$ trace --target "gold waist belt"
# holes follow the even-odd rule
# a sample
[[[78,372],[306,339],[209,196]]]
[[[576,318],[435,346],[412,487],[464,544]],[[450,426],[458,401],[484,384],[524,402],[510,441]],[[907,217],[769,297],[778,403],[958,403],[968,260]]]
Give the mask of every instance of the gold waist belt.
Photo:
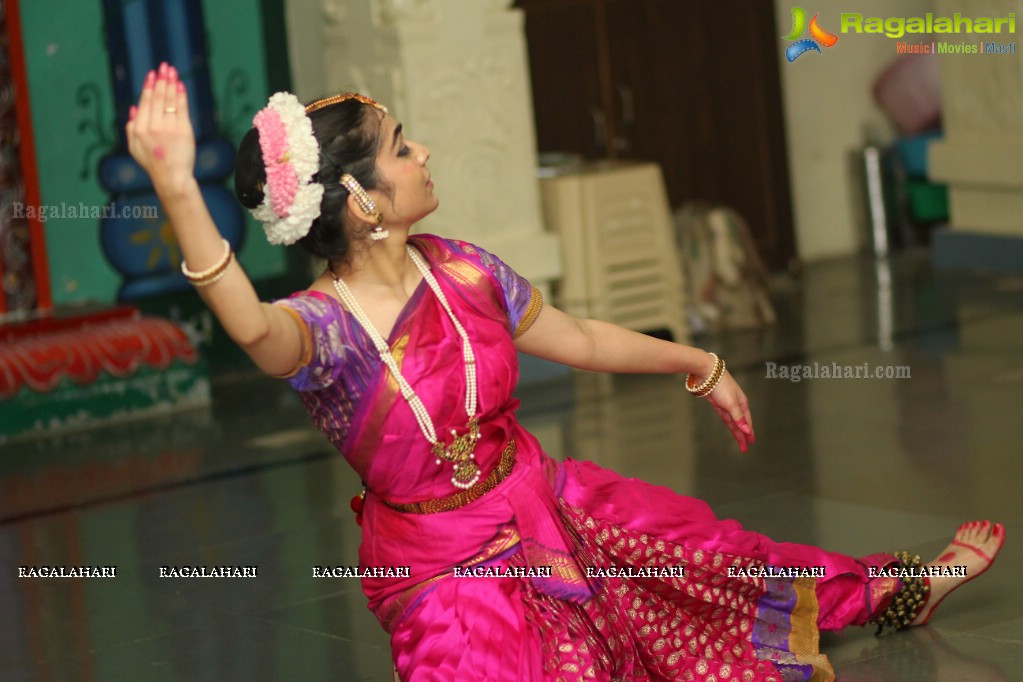
[[[512,438],[502,451],[498,465],[486,478],[467,489],[444,497],[410,503],[398,503],[382,500],[385,505],[400,512],[419,514],[428,514],[455,510],[469,504],[489,492],[510,475],[515,465],[516,444]]]

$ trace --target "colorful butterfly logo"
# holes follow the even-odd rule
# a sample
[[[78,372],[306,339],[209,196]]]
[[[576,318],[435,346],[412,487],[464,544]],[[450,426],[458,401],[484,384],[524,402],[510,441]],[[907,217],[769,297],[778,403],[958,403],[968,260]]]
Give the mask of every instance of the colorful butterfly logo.
[[[789,34],[782,39],[794,42],[785,48],[785,56],[790,63],[809,51],[814,51],[821,53],[821,46],[829,48],[835,45],[839,40],[838,36],[823,29],[818,23],[818,15],[815,14],[807,25],[807,12],[802,7],[792,7],[792,28]],[[807,29],[811,37],[806,39],[799,39]]]

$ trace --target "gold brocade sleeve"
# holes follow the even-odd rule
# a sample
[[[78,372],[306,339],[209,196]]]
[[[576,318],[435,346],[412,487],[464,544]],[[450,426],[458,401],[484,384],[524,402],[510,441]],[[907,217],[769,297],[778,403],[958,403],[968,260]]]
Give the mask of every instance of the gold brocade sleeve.
[[[297,323],[301,337],[301,348],[300,357],[296,365],[289,372],[282,374],[270,374],[273,378],[287,379],[294,376],[312,360],[313,344],[311,332],[306,321],[297,311],[290,307],[285,305],[279,305],[278,307],[291,315]]]
[[[532,290],[530,302],[514,333],[513,337],[517,338],[530,328],[543,306],[543,297],[540,291],[534,286]]]

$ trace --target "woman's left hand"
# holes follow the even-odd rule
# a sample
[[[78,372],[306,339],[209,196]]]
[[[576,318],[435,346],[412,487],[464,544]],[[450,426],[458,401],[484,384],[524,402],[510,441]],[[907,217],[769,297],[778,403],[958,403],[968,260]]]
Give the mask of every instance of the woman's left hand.
[[[755,436],[747,398],[742,390],[728,371],[724,370],[720,380],[712,392],[706,396],[719,416],[728,428],[739,445],[741,451],[746,452],[749,446],[755,442]]]

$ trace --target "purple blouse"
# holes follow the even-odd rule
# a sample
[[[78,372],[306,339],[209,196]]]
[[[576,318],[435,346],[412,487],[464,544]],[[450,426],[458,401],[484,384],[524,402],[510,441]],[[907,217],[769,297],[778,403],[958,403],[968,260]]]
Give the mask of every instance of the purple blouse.
[[[336,299],[318,291],[301,291],[274,303],[293,311],[306,329],[311,348],[307,361],[284,378],[298,391],[315,425],[342,451],[354,415],[365,391],[382,362],[368,333],[351,313],[344,309]],[[411,236],[408,241],[415,247],[417,241],[435,240],[442,243],[450,252],[483,265],[494,275],[501,287],[508,319],[507,327],[510,335],[522,334],[535,317],[542,302],[539,293],[530,283],[497,257],[473,244],[424,234]],[[419,285],[397,320],[416,308],[421,296],[434,296],[424,279]],[[471,322],[462,320],[464,326],[471,336]],[[429,265],[429,255],[420,250]]]

